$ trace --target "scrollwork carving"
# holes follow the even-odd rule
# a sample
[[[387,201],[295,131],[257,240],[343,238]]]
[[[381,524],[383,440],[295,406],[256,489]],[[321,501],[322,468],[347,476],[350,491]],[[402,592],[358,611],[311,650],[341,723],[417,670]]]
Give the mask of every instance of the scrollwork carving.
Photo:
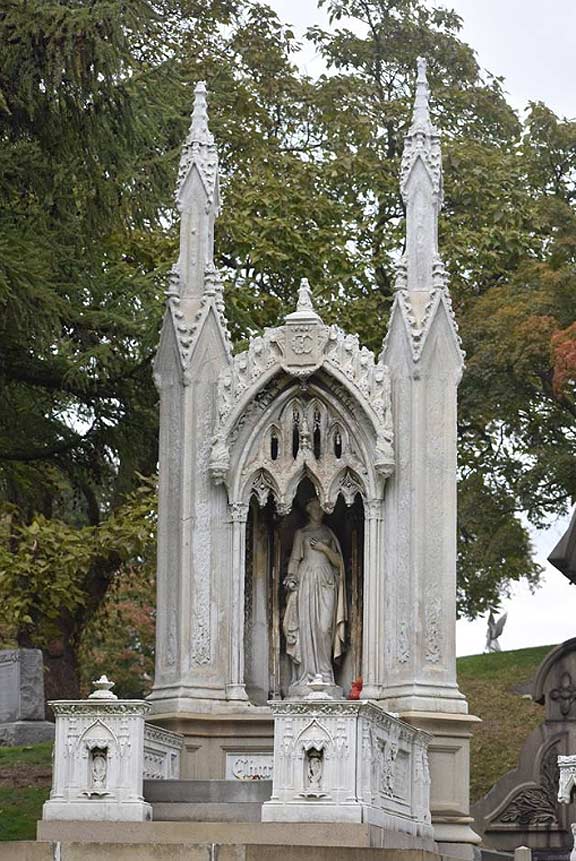
[[[540,785],[522,789],[511,801],[499,816],[498,821],[505,823],[514,823],[523,827],[527,825],[546,828],[557,825],[556,790],[559,778],[557,755],[558,743],[550,747],[543,757],[540,770]]]

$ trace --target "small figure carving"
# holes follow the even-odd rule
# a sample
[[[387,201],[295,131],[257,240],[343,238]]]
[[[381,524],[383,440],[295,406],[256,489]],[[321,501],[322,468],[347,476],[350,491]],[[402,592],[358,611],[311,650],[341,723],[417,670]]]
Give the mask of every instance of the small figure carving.
[[[507,613],[504,613],[496,622],[493,611],[491,609],[489,616],[488,622],[485,652],[501,652],[501,647],[498,640],[502,633],[507,619]]]
[[[313,311],[314,309],[311,290],[309,282],[307,278],[302,278],[299,286],[297,306],[297,311]]]
[[[286,608],[283,619],[283,629],[286,640],[286,652],[293,662],[293,685],[306,686],[320,675],[322,681],[331,686],[335,685],[332,659],[338,658],[344,651],[347,614],[345,591],[344,563],[339,543],[334,533],[322,523],[323,511],[317,498],[312,498],[306,505],[308,524],[296,532],[288,567],[288,573],[284,583],[289,592]]]
[[[321,751],[313,749],[309,751],[308,758],[308,785],[311,790],[321,790],[322,764],[322,755]]]
[[[106,788],[107,772],[107,750],[103,748],[94,747],[91,752],[91,781],[93,793],[99,793]]]
[[[304,790],[300,795],[305,798],[321,798],[327,794],[322,791],[322,782],[324,759],[324,751],[313,747],[306,751],[305,776],[305,786]]]

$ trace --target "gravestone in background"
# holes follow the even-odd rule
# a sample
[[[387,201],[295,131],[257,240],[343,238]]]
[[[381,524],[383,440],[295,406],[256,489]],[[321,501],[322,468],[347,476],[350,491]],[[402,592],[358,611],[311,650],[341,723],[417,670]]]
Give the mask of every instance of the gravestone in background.
[[[0,745],[5,746],[24,745],[54,740],[54,725],[45,720],[44,686],[42,652],[36,649],[0,650]]]
[[[520,845],[531,847],[534,861],[554,861],[568,858],[573,841],[569,825],[576,820],[576,802],[572,801],[569,805],[558,803],[558,755],[568,755],[576,752],[576,637],[553,648],[542,661],[535,678],[532,696],[533,700],[544,705],[544,722],[532,731],[521,750],[517,768],[504,775],[485,796],[472,806],[475,831],[483,836],[483,844],[488,848],[510,852]]]

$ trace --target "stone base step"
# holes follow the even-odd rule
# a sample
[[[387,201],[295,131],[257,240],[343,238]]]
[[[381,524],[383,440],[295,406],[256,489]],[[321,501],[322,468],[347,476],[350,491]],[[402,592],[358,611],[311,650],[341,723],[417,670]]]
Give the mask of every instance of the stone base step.
[[[261,823],[262,814],[262,802],[222,802],[218,803],[152,802],[153,816],[154,821],[208,822]]]
[[[182,843],[171,842],[168,850],[166,842],[105,842],[23,842],[0,843],[0,861],[54,861],[55,857],[61,861],[212,861],[216,858],[220,861],[279,861],[328,861],[458,861],[452,858],[448,859],[438,854],[421,850],[355,848],[349,847],[296,846],[291,843],[274,845],[251,845],[243,844],[231,845]]]
[[[153,821],[261,823],[262,803],[271,797],[272,781],[202,780],[154,780],[144,782],[144,798],[153,805]]]
[[[327,823],[309,822],[289,823],[267,822],[236,822],[154,821],[150,822],[62,821],[51,820],[38,822],[37,833],[38,840],[45,841],[80,842],[105,844],[109,843],[192,844],[237,845],[325,847],[329,853],[335,848],[383,848],[397,850],[411,849],[425,853],[418,858],[434,857],[418,844],[418,839],[402,833],[385,831],[380,828],[362,823]],[[280,857],[280,849],[275,849],[276,859]],[[312,857],[317,858],[315,849]]]
[[[153,804],[157,802],[202,803],[262,803],[270,799],[272,790],[272,781],[204,780],[146,780],[144,784],[144,794],[145,800]]]

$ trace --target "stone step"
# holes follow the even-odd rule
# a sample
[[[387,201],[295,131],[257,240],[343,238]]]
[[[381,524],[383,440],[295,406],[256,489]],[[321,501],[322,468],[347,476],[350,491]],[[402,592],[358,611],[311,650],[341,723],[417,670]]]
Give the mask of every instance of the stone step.
[[[53,861],[58,858],[62,861],[169,861],[226,861],[277,861],[278,857],[285,861],[364,861],[448,861],[438,854],[419,850],[410,850],[307,846],[295,846],[290,843],[279,845],[215,844],[171,843],[168,848],[166,842],[134,842],[130,844],[118,842],[103,843],[99,842],[21,842],[0,843],[0,861]]]
[[[153,821],[210,822],[232,822],[236,823],[261,822],[262,802],[221,802],[213,803],[209,802],[199,803],[171,802],[152,802],[153,814]]]
[[[260,780],[250,781],[226,780],[149,780],[144,782],[144,794],[145,800],[153,804],[160,803],[182,803],[190,805],[240,803],[261,804],[270,799],[272,790],[272,782]]]
[[[404,858],[403,851],[409,849],[420,854],[405,857],[424,859],[438,858],[435,854],[421,849],[412,850],[414,839],[397,832],[387,832],[364,823],[269,823],[199,822],[153,821],[149,822],[53,821],[38,822],[37,835],[39,841],[58,841],[73,843],[98,843],[104,851],[104,844],[111,843],[126,845],[134,843],[208,845],[219,846],[217,860],[224,861],[224,846],[262,846],[263,853],[270,852],[270,859],[286,861],[285,847],[302,847],[301,858],[305,861],[318,861],[325,857],[330,861],[335,861],[340,855],[333,850],[348,847],[350,855],[342,854],[342,858],[371,858],[375,861],[381,861],[385,858],[400,861]],[[383,849],[392,851],[389,855],[378,855]],[[353,852],[361,849],[367,853],[354,856]],[[163,861],[168,858],[172,861],[172,855],[165,855]],[[4,857],[0,853],[0,861],[4,861]],[[69,861],[63,856],[60,861]]]

